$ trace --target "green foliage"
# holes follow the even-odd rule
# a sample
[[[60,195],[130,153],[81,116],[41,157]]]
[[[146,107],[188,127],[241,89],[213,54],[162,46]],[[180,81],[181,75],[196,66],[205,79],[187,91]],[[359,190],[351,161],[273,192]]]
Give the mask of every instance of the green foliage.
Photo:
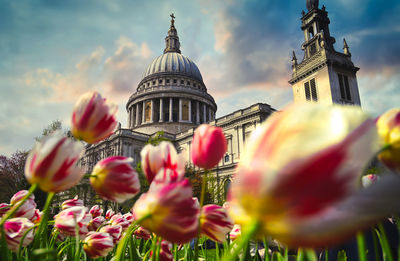
[[[157,146],[159,144],[163,141],[166,141],[171,142],[171,140],[163,136],[165,135],[164,131],[160,131],[158,132],[152,137],[150,137],[146,143],[147,144],[152,144],[153,146]]]

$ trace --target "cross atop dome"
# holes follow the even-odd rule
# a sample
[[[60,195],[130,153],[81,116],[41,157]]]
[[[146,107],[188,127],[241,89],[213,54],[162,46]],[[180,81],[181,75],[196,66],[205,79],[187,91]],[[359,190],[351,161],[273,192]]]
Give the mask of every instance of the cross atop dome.
[[[171,16],[171,22],[170,29],[169,29],[167,37],[165,39],[166,44],[166,48],[164,49],[164,53],[170,52],[174,52],[181,53],[180,48],[180,44],[179,39],[176,28],[175,29],[174,23],[176,16],[175,18],[174,13],[171,13],[170,18]]]

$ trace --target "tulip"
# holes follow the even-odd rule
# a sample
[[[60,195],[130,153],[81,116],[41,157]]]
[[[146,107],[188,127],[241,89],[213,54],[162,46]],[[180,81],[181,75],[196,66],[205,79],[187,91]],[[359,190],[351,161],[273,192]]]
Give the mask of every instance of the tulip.
[[[26,234],[21,247],[25,247],[31,243],[34,237],[32,228],[34,224],[26,218],[22,217],[17,218],[13,218],[8,220],[4,223],[4,229],[5,237],[7,244],[8,248],[14,252],[17,252],[19,248],[19,245],[25,233],[30,229],[32,229]]]
[[[141,154],[141,165],[144,173],[148,182],[151,183],[155,177],[160,171],[162,169],[166,169],[170,170],[168,175],[173,175],[172,179],[176,181],[176,180],[180,180],[183,178],[185,171],[185,161],[181,155],[177,153],[175,148],[171,142],[162,141],[158,146],[154,146],[150,144],[148,144],[142,149]]]
[[[140,238],[145,240],[149,240],[151,237],[151,232],[144,228],[140,226],[139,228],[134,231],[134,233],[133,233],[136,238]]]
[[[114,217],[115,213],[112,209],[108,209],[106,212],[106,217],[105,215],[106,220],[110,220],[113,215]]]
[[[0,218],[9,210],[10,210],[11,207],[10,204],[4,203],[0,203]]]
[[[75,138],[82,140],[90,144],[96,143],[110,136],[115,130],[118,124],[116,117],[118,106],[114,104],[111,104],[97,92],[88,92],[81,96],[75,105],[72,116],[72,127],[71,131]]]
[[[122,217],[126,219],[129,223],[132,223],[134,219],[133,214],[131,213],[127,213],[122,216]]]
[[[101,227],[99,232],[107,233],[110,234],[113,239],[113,243],[116,244],[118,243],[121,238],[122,232],[122,227],[119,225],[108,225],[103,227]]]
[[[82,200],[78,199],[78,197],[77,195],[74,199],[70,199],[63,202],[61,206],[62,208],[62,210],[64,210],[71,207],[78,206],[84,206],[84,204]]]
[[[114,156],[102,160],[97,163],[94,168],[90,178],[90,182],[93,188],[103,199],[115,201],[121,203],[128,199],[133,198],[140,190],[140,183],[138,175],[131,165],[134,159],[120,156]]]
[[[309,104],[300,104],[290,106],[281,112],[273,114],[266,122],[253,132],[236,170],[235,177],[230,190],[231,205],[238,204],[246,217],[232,215],[236,222],[252,219],[257,223],[251,227],[247,224],[241,224],[243,229],[256,231],[260,235],[269,235],[290,246],[325,246],[335,243],[359,229],[390,213],[400,203],[392,202],[392,196],[400,193],[390,188],[399,184],[400,179],[394,180],[386,192],[388,204],[384,206],[374,206],[374,201],[365,200],[370,193],[378,193],[385,183],[379,182],[369,190],[359,191],[360,186],[359,181],[363,168],[378,150],[375,123],[364,114],[359,108],[350,106],[332,106]],[[363,204],[359,204],[360,211],[354,213],[348,202],[363,201]],[[367,215],[357,215],[366,210],[366,206],[370,207],[371,213]],[[335,227],[332,220],[336,220]]]
[[[363,176],[361,180],[362,184],[363,187],[367,187],[371,185],[379,180],[379,176],[374,174],[368,174],[364,176]]]
[[[86,252],[89,257],[94,258],[103,257],[107,256],[109,252],[113,249],[114,245],[113,243],[113,239],[108,233],[98,232],[89,232],[87,237],[84,239],[83,244],[84,251]]]
[[[97,231],[98,228],[105,223],[106,220],[105,219],[103,216],[98,216],[94,218],[89,222],[88,226],[88,230],[91,231]]]
[[[388,111],[379,117],[376,124],[378,129],[378,133],[381,141],[381,144],[387,147],[377,157],[389,168],[395,171],[400,172],[400,108],[396,108]]]
[[[41,190],[48,192],[58,192],[66,190],[78,184],[84,174],[84,171],[76,165],[83,150],[83,145],[66,137],[62,137],[59,132],[56,132],[47,136],[42,140],[36,144],[29,154],[25,166],[25,175],[29,183],[33,184],[37,183]]]
[[[41,219],[42,221],[43,211],[42,213],[39,209],[35,209],[35,211],[34,216],[29,220],[32,222],[36,224],[40,223]]]
[[[103,209],[98,206],[100,205],[96,205],[92,206],[92,207],[89,212],[92,216],[94,218],[95,218],[102,215],[103,211]]]
[[[211,126],[206,124],[201,124],[196,130],[194,134],[191,150],[191,158],[194,164],[199,167],[206,169],[211,169],[217,165],[227,151],[227,144],[222,128],[218,127]]]
[[[223,207],[213,204],[203,206],[201,210],[200,219],[201,233],[205,235],[211,239],[218,242],[223,242],[226,238],[226,234],[232,230],[233,226],[233,222],[228,215],[226,210]]]
[[[236,239],[241,236],[241,226],[237,224],[235,224],[229,234],[230,238],[232,241]]]
[[[85,236],[88,232],[88,226],[91,220],[91,215],[87,213],[87,207],[77,206],[75,207],[68,208],[62,211],[54,217],[55,222],[55,226],[62,234],[70,236],[75,236],[76,225],[78,225],[79,231],[79,236],[81,237]]]
[[[25,202],[20,206],[15,214],[15,217],[24,217],[28,219],[32,219],[35,215],[36,206],[37,206],[34,200],[35,198],[33,194],[31,194]],[[22,190],[13,195],[13,196],[10,201],[10,205],[14,206],[19,202],[28,194],[28,190]]]
[[[162,240],[161,242],[161,246],[159,256],[159,260],[162,261],[173,261],[174,259],[174,258],[171,251],[172,247],[172,244],[169,242],[165,240]],[[153,254],[153,252],[151,252],[150,255],[151,257]]]
[[[118,225],[122,227],[123,231],[124,231],[129,227],[130,223],[129,221],[125,219],[122,215],[120,216],[115,215],[110,219],[109,223],[113,226],[117,226]]]
[[[189,241],[197,235],[199,211],[199,206],[198,202],[192,199],[192,189],[188,180],[184,178],[182,181],[174,183],[159,183],[153,182],[150,186],[149,191],[141,196],[134,205],[132,211],[135,221],[147,217],[139,224],[167,240],[174,243],[185,243]]]

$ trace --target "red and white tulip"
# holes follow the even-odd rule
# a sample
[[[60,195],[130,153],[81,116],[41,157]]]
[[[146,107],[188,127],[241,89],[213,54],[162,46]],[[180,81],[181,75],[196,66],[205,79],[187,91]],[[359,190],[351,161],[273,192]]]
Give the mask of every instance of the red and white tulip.
[[[112,104],[104,98],[97,92],[89,92],[82,95],[76,103],[72,115],[72,126],[71,131],[75,138],[82,140],[90,144],[96,143],[110,136],[115,130],[118,124],[116,118],[116,114],[118,110],[118,105]]]
[[[89,257],[94,258],[104,257],[108,255],[108,254],[114,247],[113,239],[108,233],[98,232],[89,232],[87,236],[84,240],[83,242],[83,246],[84,250]]]
[[[92,216],[94,218],[95,218],[102,215],[103,213],[103,209],[98,206],[100,205],[96,205],[92,206],[92,207],[89,212]]]
[[[38,185],[40,189],[46,192],[58,192],[66,190],[78,184],[84,175],[84,171],[76,165],[83,150],[83,145],[79,142],[74,141],[67,137],[62,136],[59,132],[55,132],[55,133],[48,135],[35,145],[29,154],[25,166],[25,175],[29,183]]]
[[[205,235],[211,239],[218,242],[222,242],[226,240],[226,235],[232,230],[233,226],[233,221],[228,215],[227,211],[223,207],[216,205],[210,204],[202,207],[201,210],[200,219],[201,233]]]
[[[82,200],[78,199],[78,196],[75,197],[75,198],[64,201],[61,206],[62,208],[62,210],[64,210],[71,207],[80,206],[84,206],[84,204]]]
[[[91,219],[91,220],[88,225],[88,230],[91,231],[97,231],[98,228],[103,225],[106,221],[104,217],[102,216],[98,216],[96,217]]]
[[[134,159],[120,156],[114,156],[102,160],[97,163],[94,168],[90,178],[90,182],[96,193],[104,199],[114,201],[120,203],[132,198],[140,191],[140,183],[138,175],[134,168],[131,165]]]
[[[62,234],[70,236],[77,236],[75,231],[77,225],[79,229],[79,236],[84,237],[88,232],[88,226],[92,218],[90,214],[86,212],[88,208],[80,206],[68,208],[64,210],[57,214],[54,218],[55,222],[55,226]]]
[[[33,233],[33,229],[30,229],[35,225],[31,221],[24,217],[17,217],[19,218],[14,218],[7,220],[4,224],[4,228],[5,238],[7,243],[7,247],[13,252],[17,252],[19,248],[19,245],[25,233],[27,233],[22,243],[22,247],[25,247],[31,243],[34,237]],[[26,231],[31,230],[28,232]]]
[[[159,145],[155,146],[148,144],[142,149],[141,154],[141,162],[142,168],[148,182],[151,183],[156,176],[160,175],[158,181],[163,181],[163,179],[173,180],[174,182],[182,179],[184,175],[185,171],[185,161],[182,155],[178,154],[175,148],[171,142],[162,141]],[[164,172],[160,171],[164,168]],[[164,174],[158,174],[161,172]]]
[[[113,239],[113,243],[116,244],[118,243],[121,238],[122,232],[122,227],[119,225],[108,225],[103,227],[101,227],[99,232],[107,233],[111,235]]]
[[[18,209],[14,216],[17,217],[24,217],[28,219],[32,219],[35,215],[36,207],[37,206],[34,200],[35,198],[33,194],[31,194],[27,199]],[[11,206],[15,207],[15,205],[19,202],[28,194],[28,190],[22,190],[13,195],[13,196],[10,201]]]
[[[150,186],[149,191],[141,196],[134,205],[132,211],[135,221],[149,215],[149,217],[141,222],[140,225],[167,240],[174,243],[185,243],[196,237],[198,229],[199,205],[197,201],[193,200],[192,195],[192,189],[188,179],[183,179],[182,181],[173,183],[159,183],[153,182]]]

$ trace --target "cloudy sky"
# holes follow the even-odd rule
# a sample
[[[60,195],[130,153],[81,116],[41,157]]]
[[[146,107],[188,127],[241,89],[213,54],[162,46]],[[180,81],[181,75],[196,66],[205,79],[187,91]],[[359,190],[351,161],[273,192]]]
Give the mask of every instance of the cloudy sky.
[[[260,101],[279,109],[292,100],[292,93],[288,81],[291,75],[290,63],[292,50],[296,50],[297,58],[303,57],[300,46],[303,41],[303,33],[300,28],[301,10],[306,9],[304,0],[228,0],[224,1],[204,0],[176,0],[172,1],[152,0],[70,0],[14,1],[0,0],[0,154],[9,155],[18,149],[28,149],[32,146],[34,137],[39,136],[43,128],[56,119],[63,121],[64,126],[68,128],[71,109],[77,97],[88,90],[97,90],[105,96],[119,104],[119,119],[125,127],[127,115],[125,105],[129,97],[135,90],[147,65],[164,50],[164,41],[170,22],[169,14],[173,12],[177,18],[175,24],[180,38],[182,54],[189,57],[198,65],[209,92],[215,99],[218,105],[217,118]],[[400,96],[400,2],[393,0],[320,0],[326,6],[331,22],[330,31],[337,41],[335,48],[341,51],[344,36],[350,47],[354,64],[362,69],[357,74],[363,108],[376,116],[391,107],[399,106]]]

